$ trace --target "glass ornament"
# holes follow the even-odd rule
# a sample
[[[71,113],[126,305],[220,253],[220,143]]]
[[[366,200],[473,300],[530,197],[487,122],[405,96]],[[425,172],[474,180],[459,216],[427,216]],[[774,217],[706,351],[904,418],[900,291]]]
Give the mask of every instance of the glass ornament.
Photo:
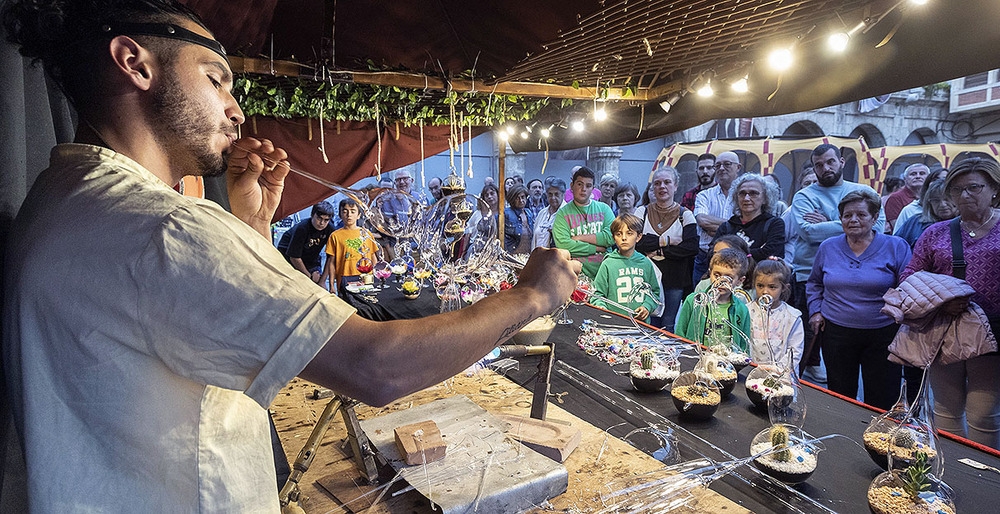
[[[718,383],[722,398],[726,398],[734,389],[738,379],[738,375],[734,367],[726,360],[720,359],[718,355],[711,351],[702,353],[695,368],[713,377]]]
[[[909,405],[907,399],[907,382],[903,380],[900,387],[900,394],[896,403],[886,412],[873,418],[862,435],[864,447],[874,462],[884,470],[888,469],[887,459],[889,447],[890,435],[905,419],[909,410]]]
[[[887,453],[887,470],[900,470],[908,468],[913,464],[919,454],[925,454],[930,473],[939,479],[943,477],[944,469],[944,460],[938,434],[934,425],[933,412],[927,389],[929,381],[929,367],[924,370],[919,392],[899,424],[890,430]]]
[[[786,424],[802,428],[807,408],[801,384],[796,373],[791,349],[786,354],[779,379],[782,385],[778,392],[770,395],[767,400],[769,418],[772,424]]]

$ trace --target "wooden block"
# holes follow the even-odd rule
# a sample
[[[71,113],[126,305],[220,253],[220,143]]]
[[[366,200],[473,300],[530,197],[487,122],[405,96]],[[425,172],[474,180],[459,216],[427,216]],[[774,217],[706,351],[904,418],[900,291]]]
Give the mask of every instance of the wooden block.
[[[582,434],[580,430],[564,425],[521,416],[509,415],[500,415],[499,417],[510,425],[507,435],[519,441],[543,455],[561,463],[565,461],[572,452],[580,443]]]
[[[434,421],[429,420],[398,427],[394,429],[396,446],[404,461],[409,465],[413,465],[432,462],[443,458],[446,453],[446,445],[442,438],[440,430]]]

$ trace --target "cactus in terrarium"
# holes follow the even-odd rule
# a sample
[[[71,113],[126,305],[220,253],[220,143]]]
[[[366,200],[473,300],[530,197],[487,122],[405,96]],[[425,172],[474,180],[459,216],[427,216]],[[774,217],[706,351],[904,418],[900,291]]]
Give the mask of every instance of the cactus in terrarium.
[[[693,385],[688,388],[688,394],[693,397],[707,397],[709,394],[709,390],[705,385],[696,384],[698,385]]]
[[[929,489],[931,485],[928,479],[930,471],[927,454],[923,452],[916,452],[914,462],[906,468],[901,477],[903,482],[903,489],[909,495],[912,500],[916,501],[920,493]]]
[[[655,362],[655,353],[651,350],[646,350],[639,354],[641,366],[642,370],[652,370],[654,366]]]
[[[775,425],[771,428],[770,437],[772,447],[777,450],[772,455],[775,460],[781,462],[788,462],[791,458],[791,453],[788,446],[789,434],[788,429],[782,425]]]
[[[762,385],[767,388],[772,389],[777,389],[780,384],[778,377],[773,376],[769,376],[763,380]]]
[[[910,430],[901,427],[896,432],[892,443],[899,448],[910,449],[914,448],[914,442],[913,435]]]

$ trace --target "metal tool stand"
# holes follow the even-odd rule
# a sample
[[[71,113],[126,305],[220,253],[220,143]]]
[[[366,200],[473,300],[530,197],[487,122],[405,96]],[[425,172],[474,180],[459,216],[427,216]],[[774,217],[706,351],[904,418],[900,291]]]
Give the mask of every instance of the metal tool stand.
[[[329,426],[338,411],[342,414],[347,432],[347,439],[355,465],[371,485],[378,484],[378,472],[371,443],[359,424],[354,408],[359,402],[345,396],[337,395],[329,402],[320,416],[307,441],[295,460],[291,474],[279,494],[280,505],[283,511],[288,507],[305,499],[301,495],[299,482],[312,463]]]
[[[533,395],[530,413],[530,417],[541,420],[545,420],[550,392],[550,385],[551,371],[555,360],[554,355],[554,344],[549,342],[544,344],[550,349],[547,353],[540,355],[539,360],[536,383],[533,389]]]

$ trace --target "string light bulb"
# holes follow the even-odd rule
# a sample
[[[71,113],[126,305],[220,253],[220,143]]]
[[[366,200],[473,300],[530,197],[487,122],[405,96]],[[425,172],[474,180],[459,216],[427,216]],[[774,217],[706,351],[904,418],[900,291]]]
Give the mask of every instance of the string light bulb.
[[[835,52],[839,53],[845,51],[850,41],[850,35],[845,32],[838,32],[830,35],[828,39],[828,47]]]
[[[748,76],[744,76],[732,83],[731,87],[734,92],[741,93],[745,93],[749,91]]]
[[[515,135],[516,131],[515,127],[513,125],[509,125],[506,127],[506,131],[509,136],[511,136]]]
[[[549,137],[551,132],[550,128],[544,127],[540,129],[540,136],[543,138],[547,138]]]
[[[599,108],[595,108],[594,113],[594,119],[599,122],[607,119],[608,115],[603,106]]]
[[[785,71],[789,69],[793,62],[793,57],[791,51],[786,48],[782,48],[772,51],[768,58],[769,65],[774,69],[778,71]]]
[[[697,95],[704,97],[709,97],[713,95],[714,91],[711,85],[710,81],[706,81],[706,83],[697,90]]]
[[[911,0],[912,3],[916,5],[924,5],[926,4],[928,0]]]
[[[583,121],[579,120],[573,120],[570,125],[572,129],[576,132],[583,132],[585,128],[585,125]]]
[[[527,130],[525,130],[521,132],[521,137],[524,139],[528,139],[530,136],[530,132]]]
[[[497,132],[498,137],[502,140],[505,141],[509,140],[510,134],[506,131],[502,130]]]

